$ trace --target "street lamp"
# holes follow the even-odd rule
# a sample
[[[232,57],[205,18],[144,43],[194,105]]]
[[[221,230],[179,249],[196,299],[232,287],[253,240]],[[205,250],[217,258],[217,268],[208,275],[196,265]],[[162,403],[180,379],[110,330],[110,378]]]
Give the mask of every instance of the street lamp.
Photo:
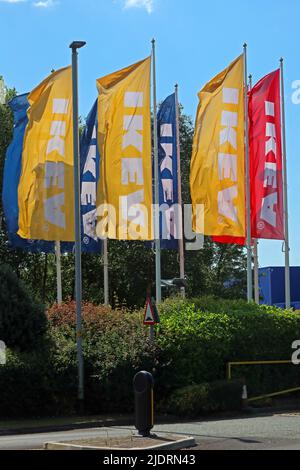
[[[79,118],[78,101],[78,54],[77,50],[85,46],[87,42],[81,41],[73,41],[70,46],[72,50],[72,75],[73,97],[73,134],[74,156],[74,191],[75,213],[75,285],[76,307],[76,328],[77,348],[78,370],[78,397],[79,407],[82,411],[84,402],[84,364],[82,348],[82,272],[81,249],[81,218],[80,185],[80,168],[79,145],[79,126],[78,122]]]

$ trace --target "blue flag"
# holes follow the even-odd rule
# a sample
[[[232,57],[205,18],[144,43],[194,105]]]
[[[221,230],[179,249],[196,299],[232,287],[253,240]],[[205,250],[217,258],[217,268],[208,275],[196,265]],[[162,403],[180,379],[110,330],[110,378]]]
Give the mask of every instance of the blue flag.
[[[22,249],[31,252],[54,252],[54,246],[52,242],[46,242],[29,240],[25,240],[18,236],[17,233],[19,228],[18,223],[19,214],[18,199],[18,189],[22,165],[22,154],[24,135],[28,120],[27,115],[27,111],[29,104],[27,99],[28,95],[24,94],[13,98],[9,103],[10,109],[12,110],[14,118],[14,124],[13,139],[7,150],[4,168],[3,185],[3,205],[8,234],[9,241],[12,247]]]
[[[178,204],[178,175],[177,152],[177,138],[176,115],[176,101],[175,94],[171,94],[162,104],[158,113],[158,149],[159,171],[159,202],[161,210],[160,219],[161,249],[178,249],[178,240],[181,230],[179,230],[180,218]]]
[[[18,223],[19,216],[18,197],[18,189],[22,166],[22,154],[24,137],[27,124],[28,123],[27,112],[29,105],[28,98],[28,93],[14,98],[8,103],[14,115],[14,126],[13,139],[7,150],[4,168],[2,199],[9,241],[12,248],[19,248],[25,251],[34,252],[54,253],[55,249],[55,243],[38,240],[26,240],[21,238],[17,234],[19,228]],[[85,175],[85,170],[90,154],[90,148],[92,145],[93,130],[97,113],[94,106],[87,120],[87,125],[81,139],[81,176],[82,180],[89,177]],[[90,218],[87,215],[93,206],[82,203],[82,252],[94,253],[101,252],[102,246],[101,242],[92,238],[91,244],[89,235],[84,232],[84,226]],[[67,243],[61,243],[61,253],[74,252],[74,243]],[[99,155],[97,151],[96,162],[96,181],[98,181],[99,175]],[[82,183],[82,190],[86,189]]]
[[[98,100],[96,100],[90,113],[87,118],[86,126],[82,135],[80,144],[81,166],[81,203],[82,225],[82,251],[88,253],[102,252],[102,244],[101,240],[97,238],[96,230],[97,218],[96,209],[97,190],[100,173],[100,157],[97,142],[97,134],[98,120],[97,118]]]

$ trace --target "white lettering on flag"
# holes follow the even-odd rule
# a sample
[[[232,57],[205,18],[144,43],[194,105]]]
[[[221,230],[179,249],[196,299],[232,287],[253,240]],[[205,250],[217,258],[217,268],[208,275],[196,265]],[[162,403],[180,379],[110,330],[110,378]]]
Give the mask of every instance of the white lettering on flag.
[[[128,146],[132,146],[139,150],[141,153],[143,149],[143,135],[137,131],[143,131],[143,116],[124,116],[124,129],[126,133],[123,137],[123,149],[127,148]]]
[[[64,163],[46,162],[45,165],[45,178],[44,185],[46,189],[57,186],[61,189],[64,189]]]
[[[82,215],[83,221],[83,227],[84,235],[85,235],[97,241],[96,227],[97,215],[97,210],[95,209],[87,213]]]
[[[96,144],[90,146],[89,149],[83,173],[85,174],[89,172],[91,173],[94,178],[96,178],[96,163],[97,149]]]
[[[82,206],[93,205],[91,206],[96,206],[96,182],[82,182],[81,201]]]
[[[51,124],[49,133],[51,138],[48,141],[46,154],[49,155],[56,150],[61,157],[65,157],[65,150],[66,122],[61,119],[57,120],[57,114],[64,115],[68,114],[69,103],[69,99],[53,99],[52,108],[54,118]],[[66,227],[66,215],[61,211],[65,204],[65,195],[63,192],[59,194],[44,200],[44,210],[45,220],[58,227],[65,229]],[[65,175],[65,170],[64,163],[60,162],[48,162],[45,163],[45,168],[44,185],[45,189],[50,189],[57,186],[60,189],[64,189]]]
[[[272,186],[274,190],[275,189],[277,188],[277,168],[276,163],[271,163],[267,162],[265,165],[264,178],[264,186],[265,188],[269,186]]]
[[[231,154],[229,154],[219,153],[218,157],[219,179],[221,180],[226,179],[230,179],[234,182],[237,182],[237,155]]]
[[[274,192],[265,196],[262,200],[262,206],[260,215],[261,219],[270,224],[271,226],[276,227],[277,223],[277,213],[274,208],[278,203],[278,193]],[[274,123],[266,121],[266,137],[267,137],[265,149],[265,158],[272,152],[276,160],[277,155],[276,132],[276,127]],[[277,162],[269,162],[265,161],[264,172],[264,188],[268,188],[277,189],[278,185],[277,178]],[[275,118],[275,103],[266,100],[265,105],[265,113],[266,117]]]
[[[161,137],[173,137],[172,124],[162,124],[161,127],[161,131],[160,133]]]
[[[237,149],[237,131],[233,128],[238,126],[238,114],[235,112],[223,111],[222,114],[221,122],[222,126],[225,126],[226,128],[221,130],[220,137],[220,145],[226,144],[227,142],[231,144],[234,149]]]
[[[132,108],[142,108],[144,99],[143,98],[143,92],[126,92],[124,101],[125,107]]]
[[[235,222],[237,222],[237,209],[233,202],[235,198],[236,198],[238,194],[238,190],[236,185],[231,187],[230,187],[219,192],[218,196],[218,200],[219,214],[223,215],[225,217],[234,221]]]
[[[233,149],[237,151],[237,140],[238,112],[223,110],[221,117],[221,126],[225,128],[220,130],[220,146],[226,144],[230,144]],[[219,214],[237,223],[238,219],[237,208],[234,202],[238,195],[238,188],[237,184],[219,191],[218,196],[218,210]],[[236,154],[226,153],[219,152],[218,157],[218,170],[219,180],[222,181],[228,179],[235,183],[238,181],[238,163]],[[235,88],[223,88],[223,104],[238,105],[239,103],[239,89]],[[226,152],[230,151],[229,147]]]
[[[171,179],[162,179],[162,183],[164,196],[164,202],[173,201],[173,180]]]
[[[239,90],[235,88],[228,88],[224,87],[223,90],[223,103],[229,104],[233,104],[238,105],[239,101]]]
[[[45,213],[45,219],[52,224],[61,228],[64,229],[66,228],[66,219],[64,214],[61,209],[65,203],[65,197],[64,193],[60,193],[60,194],[48,199],[44,201]]]
[[[123,185],[127,185],[131,183],[141,186],[144,184],[143,169],[143,160],[140,158],[123,158],[122,161],[122,183]]]
[[[264,198],[262,201],[262,207],[261,216],[262,220],[266,221],[267,222],[274,227],[276,227],[276,210],[275,212],[274,207],[278,202],[278,198],[277,193],[272,193]]]

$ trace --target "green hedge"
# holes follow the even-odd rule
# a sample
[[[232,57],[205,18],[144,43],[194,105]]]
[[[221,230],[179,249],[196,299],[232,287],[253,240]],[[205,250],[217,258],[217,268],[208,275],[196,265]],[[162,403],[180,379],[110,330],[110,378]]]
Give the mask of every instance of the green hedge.
[[[39,303],[32,299],[25,285],[12,270],[9,266],[0,264],[0,340],[4,341],[8,347],[12,348],[19,351],[32,351],[35,347],[39,347],[47,328],[47,322],[43,306]]]
[[[243,381],[238,380],[236,381],[220,381],[209,383],[205,383],[198,385],[192,385],[179,389],[172,393],[170,397],[163,402],[160,408],[163,411],[185,418],[196,418],[207,413],[223,411],[238,411],[242,409],[242,401]]]
[[[90,304],[83,304],[83,345],[85,364],[86,398],[87,410],[93,413],[108,412],[131,412],[133,408],[132,380],[136,372],[143,369],[154,373],[156,404],[164,403],[178,389],[223,381],[226,375],[227,361],[291,359],[293,341],[300,338],[300,313],[259,306],[241,301],[226,301],[209,297],[191,301],[176,299],[166,301],[160,308],[161,325],[157,327],[155,346],[149,342],[149,330],[142,325],[143,311],[132,313],[125,310],[116,311]],[[0,366],[0,416],[25,416],[73,413],[76,408],[77,373],[75,314],[75,306],[73,302],[51,308],[48,314],[48,331],[39,349],[28,352],[9,352],[7,366]],[[233,379],[246,378],[249,396],[299,386],[299,366],[254,366],[233,369]],[[223,409],[221,394],[211,405],[211,390],[207,385],[201,385],[201,391],[192,388],[194,396],[209,394],[208,409]]]
[[[70,367],[57,369],[51,359],[51,352],[46,349],[37,352],[16,354],[9,350],[7,352],[7,364],[4,366],[0,366],[0,391],[1,395],[0,406],[0,418],[6,418],[31,417],[72,414],[76,408],[76,368]]]
[[[70,302],[60,307],[56,306],[48,312],[49,325],[48,336],[40,352],[20,353],[9,352],[6,366],[0,366],[0,388],[1,392],[0,409],[0,417],[64,414],[76,413],[77,379],[77,362],[75,316],[75,302]],[[87,412],[95,413],[124,411],[129,412],[133,411],[133,394],[132,383],[134,375],[142,368],[154,372],[158,361],[159,349],[149,343],[148,330],[143,327],[140,313],[133,314],[125,311],[117,311],[84,303],[83,310],[83,325],[84,329],[83,342],[85,369],[86,399]]]
[[[162,321],[158,331],[158,342],[165,355],[170,358],[170,366],[162,380],[166,383],[170,382],[170,388],[180,388],[188,384],[196,384],[224,379],[226,372],[226,365],[228,361],[291,360],[293,341],[300,338],[300,317],[299,312],[287,311],[271,307],[248,304],[243,301],[228,301],[208,297],[191,301],[171,300],[164,303],[160,312]],[[246,377],[249,393],[254,394],[274,391],[299,385],[299,368],[295,366],[253,366],[237,367],[233,369],[233,378]]]

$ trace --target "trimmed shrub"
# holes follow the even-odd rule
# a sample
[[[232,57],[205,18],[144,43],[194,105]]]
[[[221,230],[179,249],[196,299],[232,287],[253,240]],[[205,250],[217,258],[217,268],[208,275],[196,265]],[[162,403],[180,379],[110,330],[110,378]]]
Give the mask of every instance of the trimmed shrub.
[[[76,304],[74,300],[69,301],[61,304],[55,304],[50,308],[48,309],[47,314],[48,319],[52,326],[57,327],[74,327],[76,324]],[[111,313],[117,313],[112,311],[111,307],[101,305],[97,306],[92,303],[88,302],[83,302],[82,307],[82,315],[84,326],[88,327],[92,325],[100,327],[106,322],[107,324],[107,315]]]
[[[0,265],[0,339],[4,341],[8,347],[13,348],[18,351],[30,351],[37,347],[41,341],[46,331],[47,323],[43,306],[33,300],[22,281],[20,281],[14,272],[7,265]]]
[[[7,352],[7,364],[4,366],[0,366],[0,388],[1,392],[0,409],[0,418],[11,418],[49,416],[63,414],[65,415],[74,413],[76,404],[76,387],[77,373],[76,368],[56,368],[49,355],[49,351],[46,349],[31,353],[15,353],[9,350]]]
[[[87,303],[83,304],[83,347],[85,367],[86,402],[87,410],[93,413],[108,412],[131,412],[133,408],[132,380],[137,371],[144,369],[154,374],[156,404],[168,403],[167,398],[182,393],[174,391],[190,386],[191,400],[182,399],[183,415],[188,416],[189,410],[184,409],[192,399],[200,405],[191,405],[190,413],[196,413],[235,408],[236,400],[228,404],[231,396],[235,396],[222,381],[226,375],[227,361],[289,359],[292,353],[291,343],[300,338],[300,313],[258,306],[241,301],[225,301],[209,297],[192,301],[179,299],[168,300],[160,308],[161,323],[156,329],[156,340],[154,345],[149,342],[149,330],[143,326],[143,312],[129,312],[125,310],[116,310]],[[77,375],[75,303],[69,302],[60,306],[54,306],[48,312],[48,332],[39,348],[29,353],[15,351],[8,355],[7,366],[0,366],[0,387],[1,393],[0,416],[25,416],[74,413],[76,407]],[[250,397],[299,385],[299,367],[282,365],[276,366],[249,366],[233,368],[233,387],[237,378],[245,377]],[[171,412],[179,407],[172,405]]]
[[[243,382],[238,380],[234,381],[220,381],[189,386],[179,389],[172,393],[170,397],[161,405],[161,410],[170,413],[174,414],[183,418],[195,418],[208,413],[220,411],[239,411],[242,407],[242,396]]]
[[[124,309],[115,311],[108,307],[98,306],[86,302],[83,306],[83,351],[84,355],[87,403],[90,411],[94,413],[106,411],[123,411],[128,412],[133,410],[133,392],[132,383],[134,375],[143,368],[154,374],[158,365],[163,368],[160,349],[157,345],[152,345],[149,340],[148,329],[143,326],[143,316],[142,312],[131,313]],[[59,306],[54,306],[49,310],[48,315],[51,336],[55,343],[54,353],[52,358],[57,368],[62,367],[64,371],[69,367],[76,367],[75,302],[68,302]]]
[[[157,341],[163,352],[163,356],[169,358],[170,364],[169,369],[164,369],[161,379],[162,384],[170,384],[170,391],[190,385],[224,379],[226,375],[226,363],[230,361],[289,360],[292,353],[291,346],[295,339],[300,338],[300,316],[298,312],[251,304],[244,301],[229,301],[208,297],[197,301],[181,300],[168,300],[162,306],[160,311],[161,323],[158,329]],[[295,366],[264,366],[241,366],[233,369],[233,378],[246,377],[249,393],[253,395],[271,392],[286,388],[299,386],[299,369]]]

